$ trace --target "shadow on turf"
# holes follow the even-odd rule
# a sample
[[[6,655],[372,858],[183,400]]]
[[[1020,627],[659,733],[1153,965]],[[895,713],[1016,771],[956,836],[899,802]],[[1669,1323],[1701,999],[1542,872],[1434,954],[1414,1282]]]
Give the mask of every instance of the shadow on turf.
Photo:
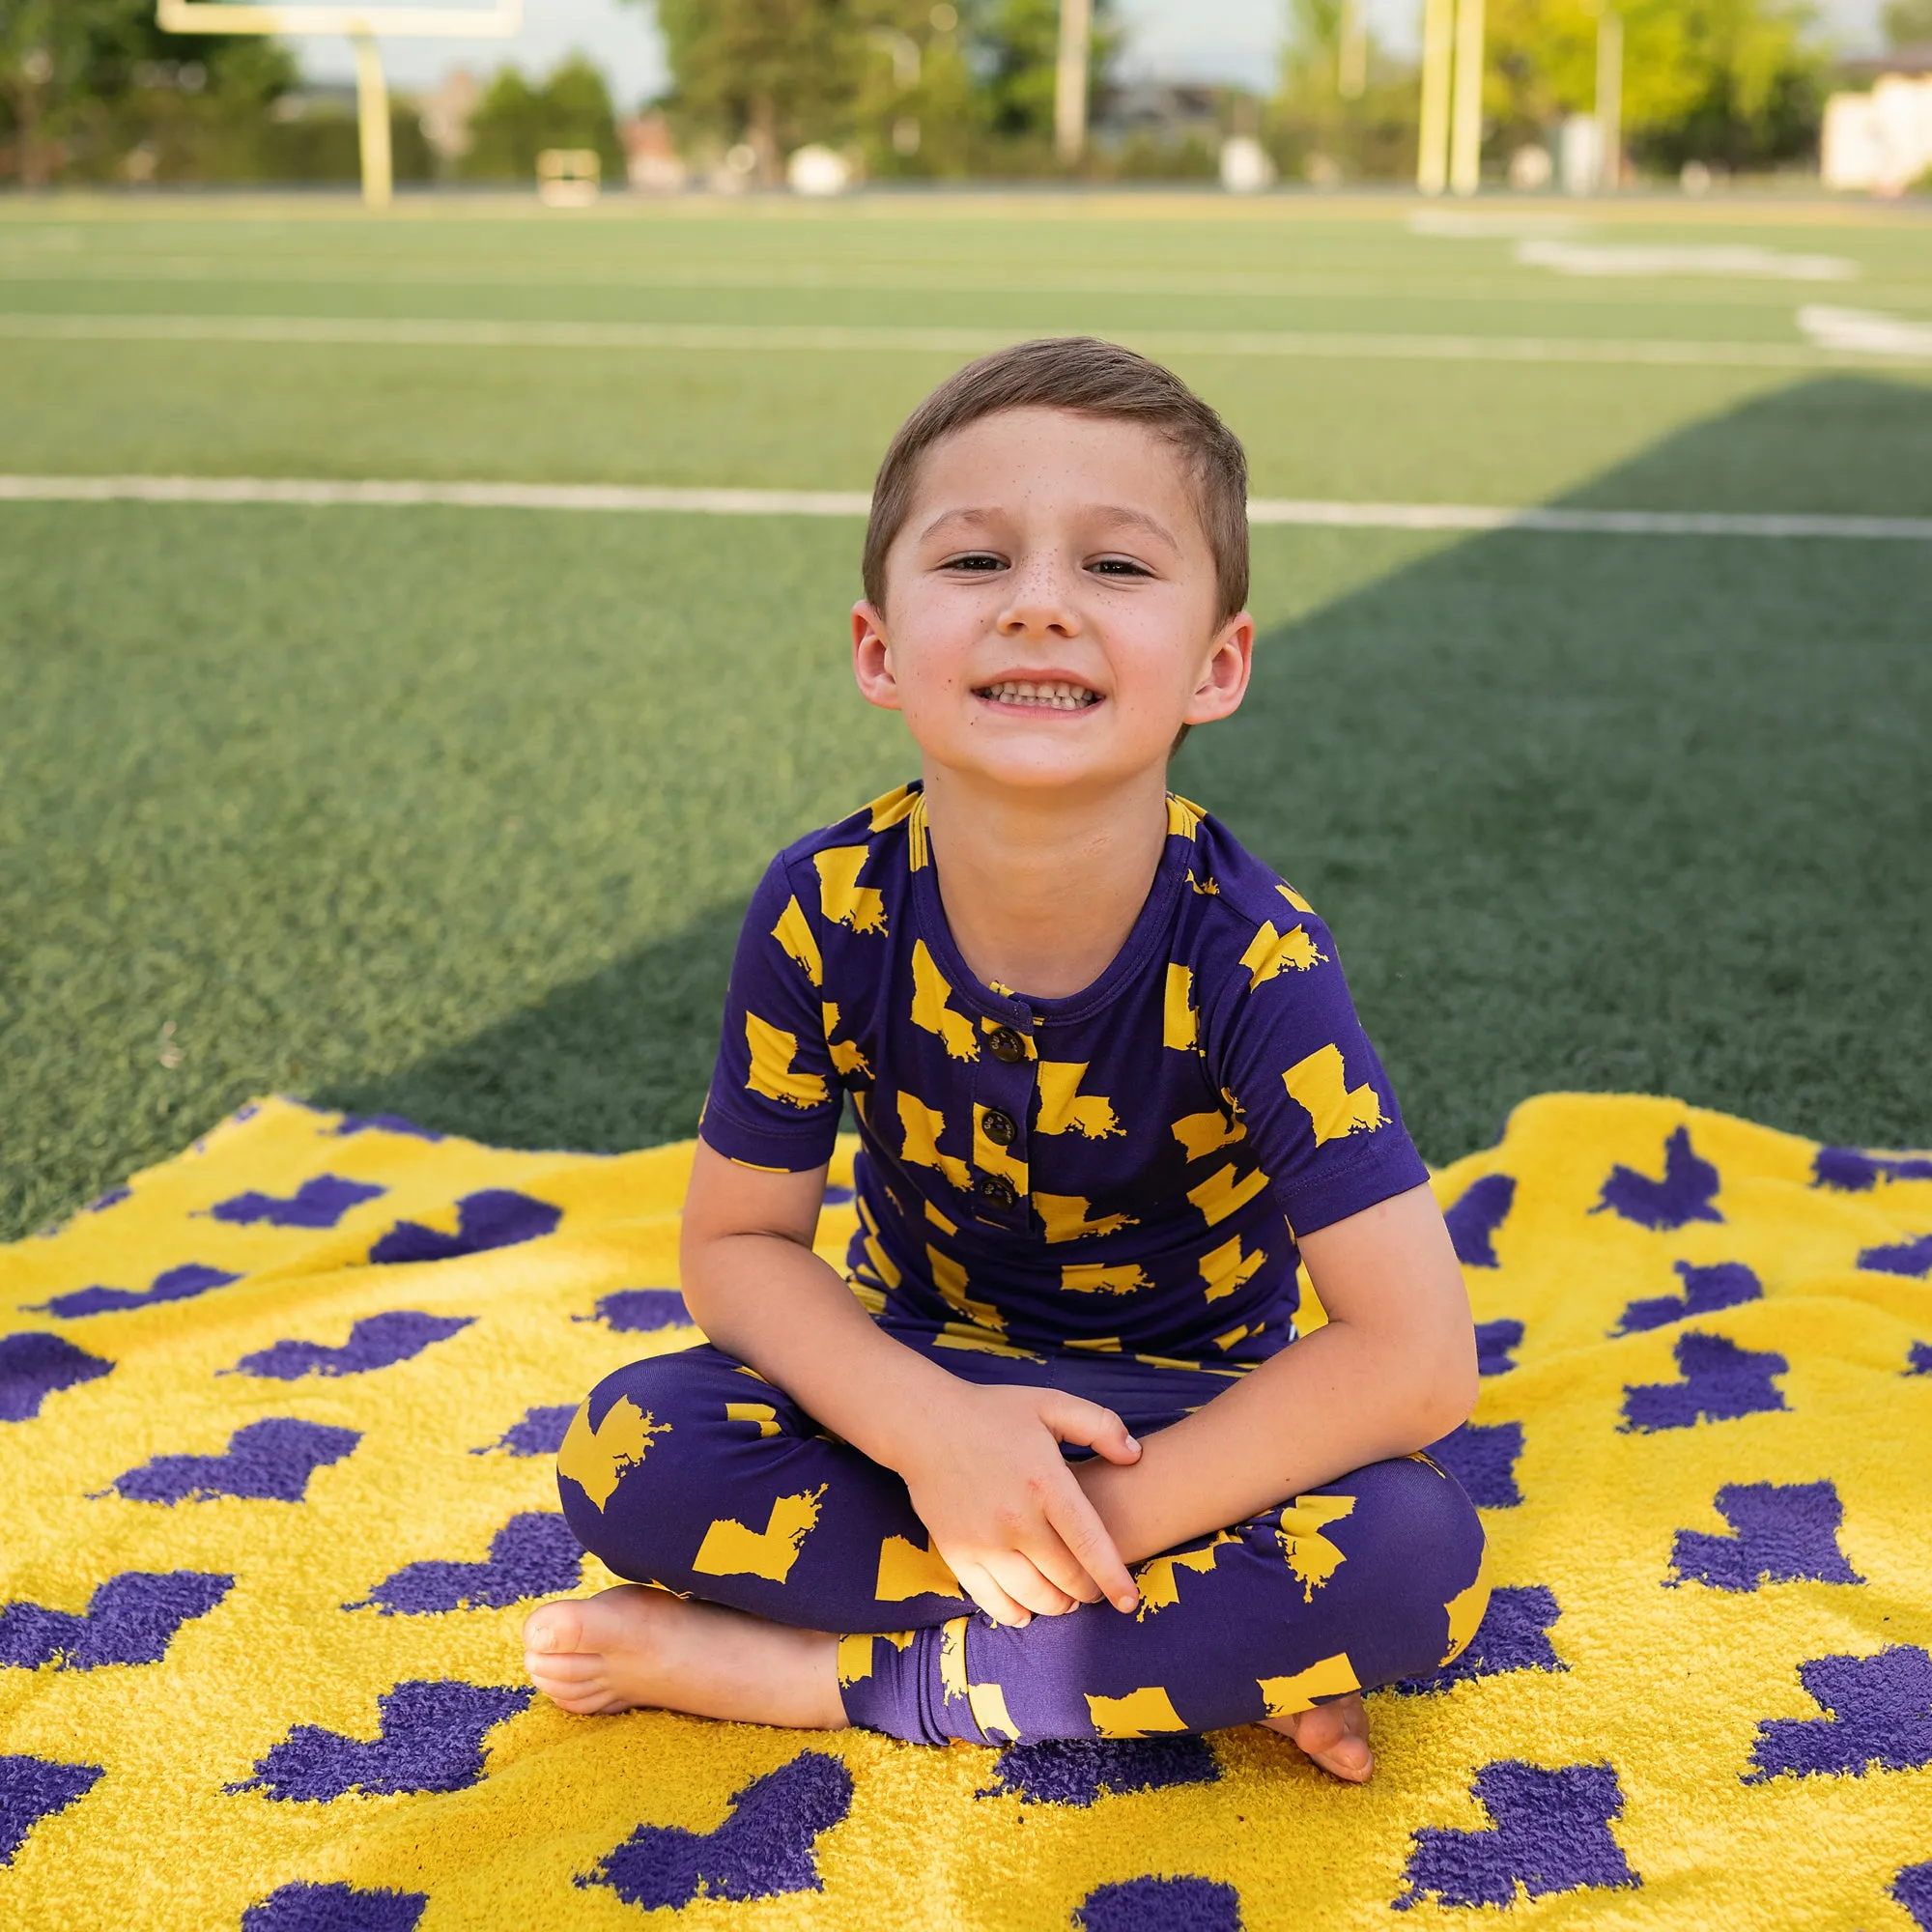
[[[1441,1161],[1490,1140],[1506,1109],[1530,1093],[1566,1088],[1667,1093],[1827,1139],[1897,1146],[1932,1141],[1932,984],[1921,966],[1932,947],[1932,785],[1921,743],[1932,680],[1923,636],[1932,545],[1495,534],[1441,549],[1265,637],[1243,713],[1185,748],[1174,777],[1310,894],[1342,936],[1353,989],[1426,1152]],[[726,907],[401,1074],[331,1091],[329,1104],[390,1111],[498,1144],[617,1150],[691,1133],[706,1083],[739,915]],[[1803,384],[1671,437],[1560,500],[1577,505],[1924,513],[1932,509],[1932,391],[1848,376]]]

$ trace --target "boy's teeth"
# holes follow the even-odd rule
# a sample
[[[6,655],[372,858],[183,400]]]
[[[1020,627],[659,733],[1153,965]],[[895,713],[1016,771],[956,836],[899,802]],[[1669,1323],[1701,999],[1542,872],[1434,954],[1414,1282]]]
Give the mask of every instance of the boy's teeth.
[[[1020,680],[1007,680],[987,688],[987,695],[1002,702],[1038,705],[1051,708],[1082,709],[1097,701],[1097,695],[1084,687],[1063,682],[1039,682]]]

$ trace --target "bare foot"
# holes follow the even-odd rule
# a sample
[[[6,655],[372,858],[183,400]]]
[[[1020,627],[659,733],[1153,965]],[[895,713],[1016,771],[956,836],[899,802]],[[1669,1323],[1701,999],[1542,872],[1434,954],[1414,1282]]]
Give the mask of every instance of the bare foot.
[[[837,1686],[837,1637],[782,1626],[724,1607],[679,1599],[667,1592],[633,1584],[611,1588],[592,1598],[553,1602],[529,1613],[524,1628],[526,1666],[535,1686],[563,1709],[575,1714],[615,1713],[638,1707],[667,1708],[693,1715],[782,1726],[832,1730],[847,1724]]]
[[[1265,1726],[1293,1740],[1317,1765],[1346,1782],[1364,1783],[1372,1776],[1376,1762],[1368,1742],[1368,1719],[1360,1695],[1351,1696],[1291,1716],[1263,1720]]]

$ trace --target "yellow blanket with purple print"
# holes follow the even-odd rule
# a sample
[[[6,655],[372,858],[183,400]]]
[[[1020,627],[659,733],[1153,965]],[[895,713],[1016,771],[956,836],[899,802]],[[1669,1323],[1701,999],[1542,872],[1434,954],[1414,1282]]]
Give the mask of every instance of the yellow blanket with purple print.
[[[1465,1267],[1487,1372],[1475,1423],[1440,1449],[1485,1511],[1496,1593],[1476,1641],[1442,1679],[1371,1698],[1381,1769],[1363,1790],[1328,1782],[1271,1733],[931,1750],[859,1733],[816,1737],[655,1714],[573,1719],[528,1695],[517,1629],[531,1597],[609,1583],[560,1531],[551,1461],[575,1404],[611,1367],[695,1339],[673,1287],[686,1146],[613,1157],[511,1152],[269,1100],[52,1233],[0,1251],[0,1924],[34,1932],[104,1927],[319,1932],[631,1926],[1203,1929],[1515,1922],[1524,1926],[1932,1929],[1932,1159],[1831,1149],[1662,1099],[1551,1094],[1519,1108],[1500,1142],[1435,1178]],[[820,1251],[840,1254],[852,1216],[842,1200],[824,1215]]]

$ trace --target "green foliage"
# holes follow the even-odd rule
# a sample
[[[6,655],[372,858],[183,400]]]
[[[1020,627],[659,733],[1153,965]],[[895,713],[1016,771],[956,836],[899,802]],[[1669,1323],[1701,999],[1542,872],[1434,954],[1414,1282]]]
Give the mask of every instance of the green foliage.
[[[461,163],[461,174],[471,180],[532,182],[538,154],[545,149],[591,149],[599,154],[606,181],[622,179],[623,158],[608,89],[600,71],[582,55],[573,54],[560,63],[546,79],[533,84],[515,68],[500,69],[485,93],[470,125],[472,147]]]
[[[1419,106],[1415,74],[1407,63],[1392,57],[1370,37],[1367,43],[1363,93],[1350,100],[1340,93],[1344,0],[1293,0],[1280,91],[1267,112],[1264,137],[1285,180],[1323,179],[1345,181],[1409,180],[1414,176]]]
[[[1880,16],[1887,44],[1892,48],[1932,44],[1932,0],[1887,0]]]
[[[1798,157],[1815,146],[1830,56],[1813,35],[1815,16],[1806,0],[1626,0],[1623,110],[1625,139],[1637,159],[1673,171],[1690,158],[1733,169],[1768,166]],[[1490,0],[1485,108],[1493,142],[1503,152],[1543,135],[1567,115],[1594,110],[1598,19],[1596,0]]]

